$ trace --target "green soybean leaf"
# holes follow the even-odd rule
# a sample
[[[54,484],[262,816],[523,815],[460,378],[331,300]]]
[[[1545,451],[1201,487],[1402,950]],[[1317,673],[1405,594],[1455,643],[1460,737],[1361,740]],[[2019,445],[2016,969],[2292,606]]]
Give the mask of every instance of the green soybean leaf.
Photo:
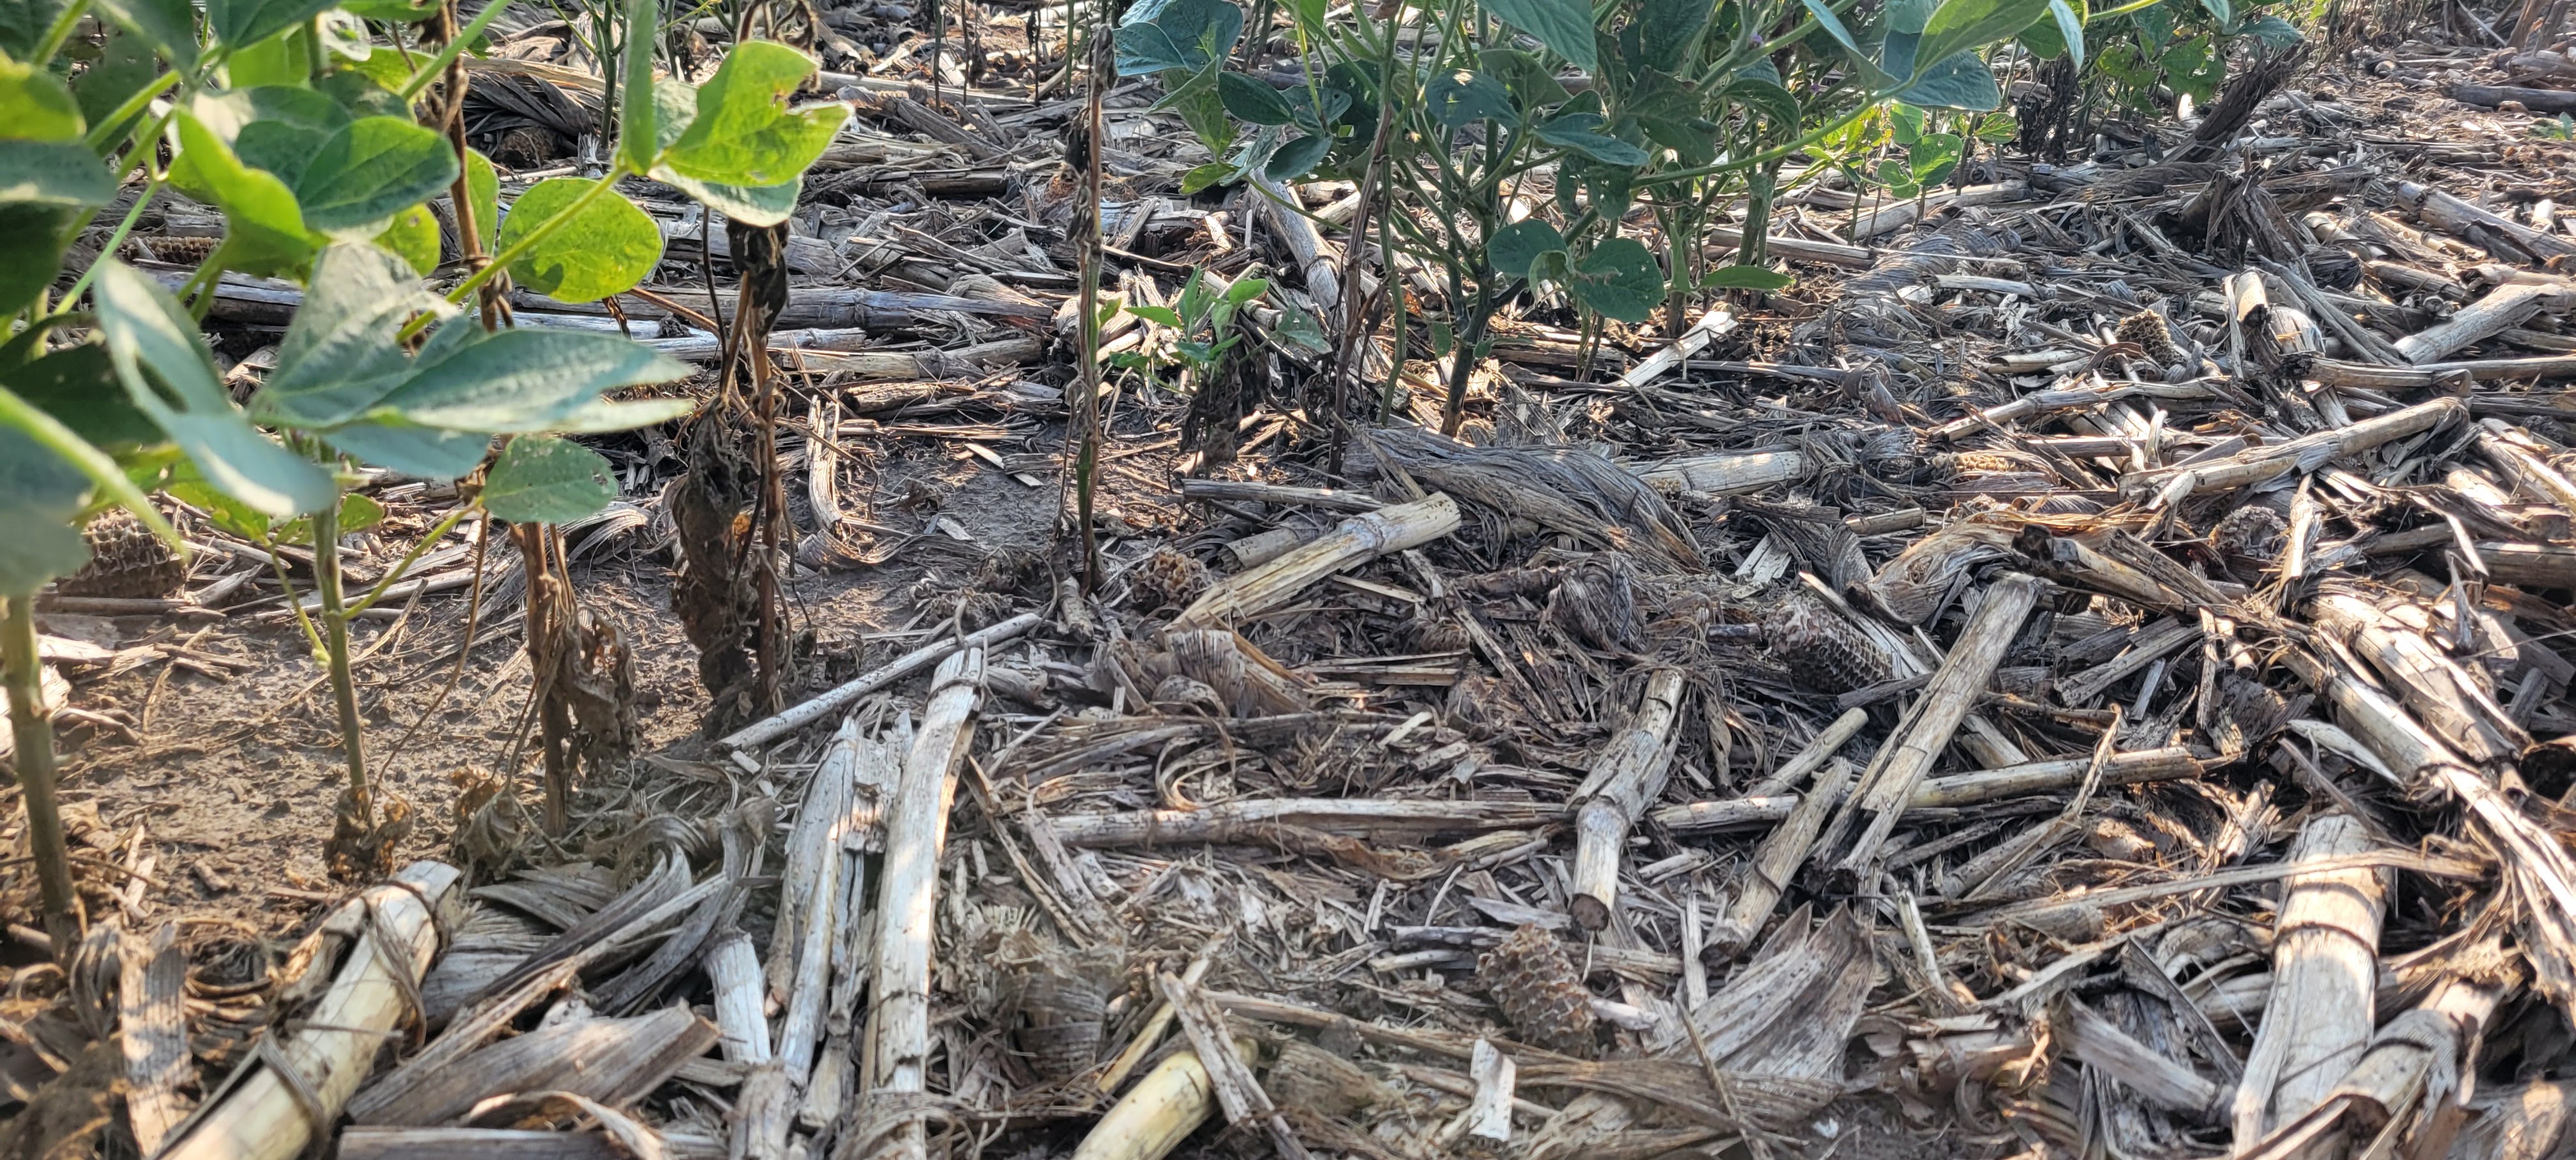
[[[1543,44],[1588,73],[1598,69],[1598,59],[1591,5],[1584,0],[1485,0],[1484,12],[1532,35]]]
[[[150,277],[110,258],[102,259],[93,293],[99,324],[111,358],[133,402],[178,444],[206,480],[265,516],[283,518],[318,509],[338,493],[327,472],[283,448],[256,429],[235,408],[188,313]]]
[[[1452,69],[1435,76],[1424,88],[1422,101],[1436,124],[1453,131],[1479,120],[1491,120],[1506,127],[1519,124],[1518,109],[1506,87],[1497,79],[1480,71]]]
[[[55,22],[69,6],[68,0],[0,0],[0,53],[19,60],[32,58]]]
[[[1227,112],[1239,119],[1254,125],[1274,126],[1290,124],[1294,118],[1294,111],[1277,90],[1266,84],[1233,72],[1221,72],[1216,79],[1218,94]]]
[[[1862,59],[1864,54],[1850,31],[1823,0],[1802,0],[1805,9],[1824,31],[1855,60]]]
[[[619,147],[632,171],[648,172],[653,168],[659,140],[656,123],[656,91],[652,79],[652,58],[656,41],[659,0],[631,0],[627,12],[619,126]]]
[[[2010,142],[2018,134],[2019,128],[2017,120],[2009,114],[1995,113],[1979,119],[1975,135],[1977,139],[1993,143]]]
[[[32,436],[0,421],[0,596],[22,597],[34,593],[50,580],[76,572],[89,561],[89,552],[81,533],[72,525],[90,491],[91,483],[75,465],[55,454]]]
[[[78,211],[65,207],[31,204],[0,204],[0,317],[12,315],[32,304],[53,283],[61,265],[64,237]]]
[[[1897,94],[1898,99],[1920,107],[1983,111],[1993,110],[2001,104],[2001,93],[1995,77],[1987,65],[1972,52],[1959,52],[1935,64],[1914,84]]]
[[[0,133],[14,139],[49,142],[79,141],[86,125],[70,90],[50,72],[0,55]]]
[[[493,254],[499,219],[497,174],[491,161],[477,150],[468,149],[465,159],[465,171],[472,219],[475,225],[476,236],[486,254]]]
[[[791,110],[786,102],[801,81],[816,70],[815,62],[798,51],[773,42],[752,41],[733,48],[714,77],[698,91],[695,117],[663,156],[661,164],[674,172],[698,180],[749,186],[777,185],[797,177],[818,158],[849,115],[848,105],[832,102]]]
[[[2202,7],[2208,12],[2222,31],[2233,28],[2235,24],[2235,13],[2231,0],[2201,0]]]
[[[19,203],[74,208],[104,205],[115,197],[116,182],[99,156],[76,142],[0,140],[0,203]]]
[[[373,239],[373,243],[400,257],[416,273],[425,277],[435,272],[440,260],[440,228],[436,218],[424,204],[401,211],[386,228]]]
[[[272,173],[292,186],[335,133],[350,123],[350,115],[327,95],[304,87],[262,86],[254,88],[198,94],[191,102],[188,110],[218,139],[228,145],[243,164]]]
[[[307,229],[294,195],[277,175],[244,165],[234,152],[192,113],[182,112],[173,117],[173,126],[180,148],[171,168],[172,183],[186,193],[217,206],[225,213],[227,230],[223,246],[229,268],[252,274],[270,274],[296,270],[312,259],[318,241]]]
[[[313,79],[313,54],[308,28],[300,26],[287,29],[259,43],[236,50],[226,59],[224,78],[229,85],[237,87],[275,86],[308,87]]]
[[[1267,291],[1271,284],[1268,279],[1256,278],[1245,278],[1232,283],[1223,295],[1223,299],[1227,304],[1239,306],[1259,296]]]
[[[522,329],[470,340],[424,367],[385,398],[383,407],[418,424],[455,430],[500,433],[539,432],[552,429],[608,389],[673,380],[689,373],[684,365],[621,336],[586,332]]]
[[[1649,157],[1642,148],[1599,132],[1604,120],[1599,113],[1586,111],[1568,111],[1537,126],[1535,132],[1540,140],[1565,148],[1591,160],[1608,166],[1633,167],[1645,164]]]
[[[1920,185],[1933,185],[1948,178],[1964,157],[1964,143],[1958,135],[1947,133],[1926,134],[1908,149],[1908,162],[1915,182]]]
[[[256,45],[279,33],[303,24],[335,5],[336,0],[206,0],[208,22],[219,42],[237,49]]]
[[[2044,14],[2049,0],[1945,0],[1923,28],[1923,40],[1917,60],[1933,62],[1935,69],[1946,63],[1954,54],[1983,47],[2021,33]]]
[[[2072,65],[2080,72],[2085,63],[2084,25],[2089,14],[2085,0],[2050,0],[2046,16],[2033,24],[2021,34],[2020,40],[2037,58],[2053,58],[2062,54],[2070,55]]]
[[[515,523],[562,523],[592,515],[616,498],[617,489],[606,460],[590,449],[566,439],[549,436],[521,436],[509,442],[489,473],[481,501],[493,517]]]
[[[1719,289],[1751,289],[1765,291],[1775,291],[1787,288],[1793,281],[1790,275],[1759,266],[1738,264],[1718,268],[1705,275],[1701,283],[1704,288]]]
[[[70,86],[85,120],[93,125],[111,114],[156,77],[159,67],[149,44],[141,38],[110,26],[101,48],[101,55]],[[112,127],[111,131],[120,140],[142,116],[140,112],[125,124]]]
[[[1184,323],[1180,314],[1169,307],[1139,304],[1127,306],[1127,312],[1139,318],[1176,330],[1184,328]]]
[[[1280,146],[1263,168],[1264,175],[1274,181],[1287,181],[1306,175],[1324,158],[1332,144],[1332,138],[1321,134],[1310,134],[1293,139]]]
[[[1195,73],[1226,56],[1242,31],[1243,11],[1228,0],[1144,0],[1129,8],[1114,37],[1115,67],[1120,76],[1151,75],[1175,68]]]
[[[160,430],[127,397],[105,346],[88,343],[56,351],[0,374],[0,384],[33,407],[48,414],[87,443],[113,454],[168,442]]]
[[[1689,57],[1712,16],[1714,5],[1707,0],[1644,0],[1631,27],[1637,35],[1639,51],[1635,59],[1642,68],[1670,72]]]
[[[1561,104],[1570,98],[1570,92],[1534,55],[1518,49],[1498,48],[1482,50],[1478,55],[1480,70],[1500,80],[1523,114],[1532,113]]]
[[[400,59],[393,51],[373,53],[369,61],[352,68],[335,69],[318,78],[313,85],[314,89],[330,97],[351,116],[409,118],[412,114],[411,105],[400,97],[396,90],[409,75],[396,63]]]
[[[1203,190],[1223,183],[1235,177],[1237,171],[1234,166],[1219,161],[1194,167],[1182,176],[1181,191],[1184,196],[1193,195]]]
[[[293,186],[307,226],[320,233],[372,236],[397,212],[421,203],[447,189],[458,175],[458,159],[442,134],[403,118],[365,117],[354,120],[328,138]]]
[[[589,302],[632,288],[651,272],[662,254],[662,236],[651,218],[621,195],[611,191],[594,199],[574,216],[560,223],[509,265],[509,274],[522,285],[565,302]],[[514,203],[501,228],[498,249],[505,252],[569,210],[597,182],[578,178],[551,178],[532,187]]]
[[[657,170],[654,177],[680,189],[705,206],[747,225],[770,226],[784,222],[791,216],[801,194],[802,177],[781,184],[762,186],[738,186],[696,180],[664,170]]]
[[[1545,221],[1533,218],[1508,225],[1496,231],[1487,244],[1487,259],[1495,270],[1514,277],[1533,278],[1532,268],[1542,254],[1565,250],[1567,244],[1558,228]]]
[[[1646,320],[1664,300],[1664,282],[1659,264],[1643,244],[1627,237],[1606,240],[1575,264],[1568,290],[1579,303],[1605,317],[1632,323]]]
[[[460,478],[481,464],[493,437],[484,433],[452,431],[421,426],[393,417],[375,417],[320,432],[322,438],[336,449],[364,463],[429,480],[445,481]]]
[[[2266,47],[2277,52],[2295,48],[2304,38],[2298,28],[2277,15],[2265,14],[2248,19],[2238,30],[2239,34],[2253,37]]]
[[[253,413],[265,422],[307,428],[329,427],[355,419],[411,374],[411,358],[396,340],[400,327],[416,313],[451,314],[455,309],[424,289],[404,259],[368,243],[337,243],[325,249],[315,261],[307,297],[278,347],[277,363],[253,401]]]
[[[121,29],[140,38],[173,67],[186,72],[196,65],[198,44],[194,8],[189,0],[96,0],[96,7]]]
[[[360,19],[399,23],[423,21],[437,14],[441,5],[434,0],[342,0],[340,7]]]
[[[2224,52],[2213,51],[2212,37],[2205,35],[2178,43],[2164,52],[2160,59],[2166,83],[2177,93],[2190,96],[2197,102],[2205,103],[2214,97],[2225,74]]]
[[[1758,77],[1740,76],[1724,89],[1725,96],[1746,108],[1749,113],[1757,113],[1773,126],[1793,129],[1801,123],[1802,113],[1795,97],[1776,81]]]

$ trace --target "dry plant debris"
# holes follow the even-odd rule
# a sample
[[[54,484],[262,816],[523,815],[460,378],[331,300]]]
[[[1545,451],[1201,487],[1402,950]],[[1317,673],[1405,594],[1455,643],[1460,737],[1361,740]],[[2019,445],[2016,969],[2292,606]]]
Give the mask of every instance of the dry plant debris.
[[[364,662],[426,687],[503,657],[474,634],[543,613],[586,782],[567,834],[542,833],[522,778],[457,767],[454,816],[415,821],[448,847],[315,912],[296,939],[172,913],[143,812],[76,798],[67,818],[91,933],[73,948],[37,929],[32,876],[0,867],[17,962],[0,1009],[0,1155],[433,1157],[1504,1156],[2548,1157],[2576,1150],[2576,450],[2576,146],[2547,130],[2576,100],[2564,0],[2440,17],[2248,70],[2187,123],[2089,118],[2037,79],[2013,87],[2024,140],[1905,200],[1820,179],[1783,196],[1764,252],[1799,282],[1715,306],[1686,326],[1575,333],[1545,295],[1508,303],[1445,437],[1442,368],[1355,327],[1378,421],[1343,431],[1295,326],[1429,273],[1341,260],[1358,193],[1336,182],[1262,192],[1179,193],[1201,151],[1147,83],[1101,96],[1099,256],[1128,311],[1102,325],[1101,586],[1051,530],[1075,368],[1082,200],[1059,155],[1084,114],[1052,9],[849,3],[812,8],[828,86],[856,108],[779,234],[711,228],[702,209],[629,181],[671,244],[651,284],[598,305],[511,294],[519,326],[624,330],[687,362],[735,368],[719,330],[765,331],[779,393],[763,445],[737,417],[607,441],[621,498],[527,563],[447,485],[365,480],[384,523],[348,541],[354,582],[419,555],[377,604]],[[292,630],[279,575],[311,574],[313,555],[185,510],[186,563],[128,519],[90,525],[94,563],[41,596],[41,656],[76,765],[225,755],[311,695],[243,707],[230,735],[176,742],[98,688],[220,687],[262,666],[241,644]],[[514,193],[599,144],[598,18],[500,20],[461,111]],[[1200,321],[1177,313],[1191,274],[1277,286],[1233,317],[1244,351],[1188,401],[1162,384]],[[272,366],[293,286],[227,275],[205,315],[236,373]],[[630,642],[686,636],[705,682],[679,730],[638,717]],[[213,211],[176,200],[140,207],[124,256],[171,282],[199,257]],[[613,561],[668,577],[626,620],[543,595]],[[823,611],[824,597],[914,608],[910,623]],[[670,30],[708,60],[732,30],[709,18]],[[724,287],[758,278],[766,300],[747,321]],[[765,624],[776,583],[798,638]]]

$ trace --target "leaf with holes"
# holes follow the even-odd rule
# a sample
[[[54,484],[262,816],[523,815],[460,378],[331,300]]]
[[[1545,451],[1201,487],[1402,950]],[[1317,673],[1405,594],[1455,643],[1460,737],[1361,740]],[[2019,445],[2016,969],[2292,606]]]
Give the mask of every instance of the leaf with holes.
[[[733,48],[713,78],[697,91],[695,114],[684,131],[661,156],[661,165],[680,175],[702,181],[745,186],[774,186],[799,177],[818,158],[850,114],[848,105],[833,101],[789,109],[787,100],[816,67],[812,59],[786,45],[753,40]]]
[[[1574,265],[1568,289],[1579,303],[1605,317],[1632,324],[1647,319],[1663,301],[1665,288],[1660,265],[1642,243],[1630,238],[1607,239]]]

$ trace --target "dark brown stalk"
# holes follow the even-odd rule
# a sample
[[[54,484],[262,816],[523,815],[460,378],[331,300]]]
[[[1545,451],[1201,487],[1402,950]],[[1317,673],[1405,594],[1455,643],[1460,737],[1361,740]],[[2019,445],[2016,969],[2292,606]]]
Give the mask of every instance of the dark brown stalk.
[[[1392,105],[1383,102],[1367,165],[1359,184],[1358,199],[1344,247],[1341,281],[1344,291],[1342,332],[1337,343],[1330,378],[1331,439],[1328,469],[1333,475],[1341,475],[1350,432],[1348,393],[1354,358],[1386,289],[1382,285],[1376,295],[1361,293],[1360,269],[1393,122]]]
[[[468,276],[481,271],[490,261],[473,214],[467,160],[469,151],[463,113],[469,80],[461,54],[447,66],[442,82],[442,100],[436,126],[446,134],[459,162],[459,171],[450,188],[459,248]],[[487,331],[498,329],[507,316],[507,274],[486,281],[479,291],[481,321]],[[447,0],[432,22],[433,35],[443,43],[457,34],[456,0]]]
[[[1105,24],[1093,30],[1089,64],[1090,74],[1080,134],[1071,152],[1081,170],[1082,192],[1075,238],[1080,264],[1079,314],[1080,353],[1076,395],[1072,403],[1068,470],[1076,497],[1076,533],[1080,547],[1082,591],[1095,591],[1099,576],[1099,556],[1094,516],[1095,493],[1100,446],[1098,294],[1102,270],[1101,203],[1101,168],[1102,100],[1109,82],[1111,32]]]
[[[562,680],[571,614],[569,589],[555,547],[561,538],[550,524],[520,524],[513,528],[520,547],[527,586],[526,644],[533,670],[544,780],[544,824],[549,835],[560,838],[568,831],[573,762],[570,716]]]

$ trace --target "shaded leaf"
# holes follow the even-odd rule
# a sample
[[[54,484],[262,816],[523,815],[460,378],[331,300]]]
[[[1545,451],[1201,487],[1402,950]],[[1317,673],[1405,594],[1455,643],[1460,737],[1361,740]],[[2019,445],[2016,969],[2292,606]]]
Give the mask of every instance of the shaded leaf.
[[[1218,94],[1227,112],[1239,119],[1251,124],[1269,126],[1287,125],[1294,119],[1294,111],[1275,88],[1233,72],[1221,72],[1216,79]]]
[[[1565,250],[1567,244],[1560,231],[1548,222],[1533,218],[1508,225],[1496,231],[1487,246],[1488,261],[1497,272],[1519,278],[1531,278],[1533,266],[1542,254]]]
[[[1264,168],[1264,175],[1275,181],[1289,181],[1305,175],[1319,163],[1330,149],[1332,138],[1319,134],[1310,134],[1287,141],[1273,154]]]
[[[336,0],[207,0],[206,7],[209,26],[220,43],[240,48],[255,45],[291,28],[301,25],[334,6]]]
[[[1507,127],[1519,124],[1517,107],[1505,86],[1495,78],[1480,71],[1452,69],[1435,76],[1425,87],[1423,94],[1424,105],[1436,124],[1453,131],[1478,120],[1491,120]]]
[[[652,59],[656,43],[659,0],[630,0],[624,29],[621,100],[618,129],[618,146],[631,171],[650,172],[659,152],[656,91],[652,77]]]
[[[481,464],[493,437],[483,433],[453,431],[426,427],[390,417],[376,417],[324,431],[321,438],[340,451],[364,463],[429,480],[444,481],[459,478]]]
[[[0,316],[13,315],[33,303],[53,283],[61,265],[66,232],[77,215],[77,211],[66,207],[32,204],[0,204]]]
[[[296,268],[311,259],[316,247],[294,196],[282,180],[267,171],[249,168],[194,115],[182,112],[172,120],[181,150],[171,169],[173,185],[223,210],[227,222],[225,249],[232,268],[258,275]]]
[[[606,460],[593,451],[569,440],[550,436],[521,436],[508,443],[490,471],[482,496],[483,505],[496,518],[516,523],[561,523],[592,515],[616,498],[617,490]]]
[[[1113,42],[1116,69],[1120,76],[1152,75],[1175,68],[1195,73],[1226,56],[1243,28],[1242,10],[1226,0],[1145,0],[1130,7],[1119,25]]]
[[[1738,264],[1712,269],[1701,281],[1703,288],[1720,289],[1734,288],[1773,291],[1784,289],[1794,281],[1790,275],[1759,266]]]
[[[1586,72],[1596,71],[1598,67],[1597,49],[1591,5],[1585,0],[1484,0],[1484,12],[1533,35],[1543,44]]]
[[[51,352],[24,365],[0,373],[0,384],[40,411],[44,411],[89,444],[112,451],[167,442],[159,428],[133,404],[123,388],[105,346],[89,343]]]
[[[1599,132],[1603,119],[1599,113],[1578,110],[1565,112],[1536,127],[1535,133],[1541,140],[1563,147],[1591,160],[1609,166],[1632,167],[1644,164],[1649,158],[1642,148]]]
[[[1912,104],[1928,108],[1948,108],[1969,111],[1989,111],[2001,104],[2001,93],[1995,77],[1987,65],[1972,52],[1960,52],[1932,66],[1921,79],[1898,94],[1898,98]]]
[[[115,197],[116,185],[104,162],[95,153],[75,142],[0,140],[0,202],[78,208],[104,205]]]
[[[124,31],[140,38],[163,59],[182,71],[194,69],[198,48],[194,8],[188,0],[96,0],[96,7]]]
[[[1614,238],[1606,240],[1575,264],[1568,289],[1580,304],[1605,317],[1632,323],[1645,320],[1663,303],[1664,285],[1661,269],[1652,253],[1634,238]]]
[[[159,67],[150,44],[142,38],[111,26],[102,44],[100,58],[71,83],[71,89],[85,120],[93,125],[111,114],[158,75]],[[142,118],[139,112],[125,124],[110,129],[119,136],[131,132],[132,125]]]
[[[94,290],[99,325],[114,365],[134,403],[179,445],[206,480],[263,514],[280,518],[318,509],[337,493],[329,474],[283,448],[253,427],[235,408],[188,313],[151,278],[112,258],[102,260]]]
[[[293,186],[307,226],[318,232],[372,235],[394,214],[432,198],[453,184],[459,169],[456,155],[443,135],[409,120],[392,117],[360,117],[338,130],[325,142]]]

